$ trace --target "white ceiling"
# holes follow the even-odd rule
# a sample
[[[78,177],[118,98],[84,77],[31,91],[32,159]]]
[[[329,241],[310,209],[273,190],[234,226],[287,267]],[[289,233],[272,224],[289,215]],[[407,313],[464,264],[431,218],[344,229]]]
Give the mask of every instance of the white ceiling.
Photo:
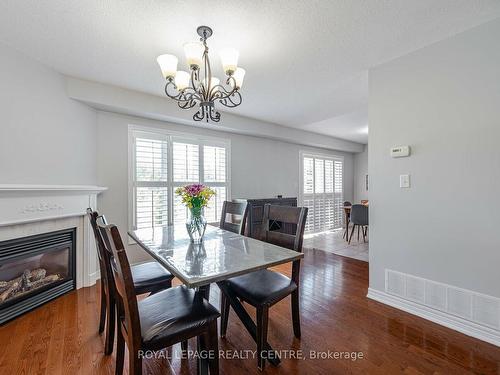
[[[500,0],[494,0],[274,0],[163,1],[113,0],[1,0],[0,5],[0,41],[29,55],[65,74],[146,92],[162,96],[164,84],[156,60],[157,54],[175,53],[184,66],[182,43],[196,39],[196,26],[205,24],[214,28],[214,35],[209,41],[214,65],[220,66],[216,51],[225,46],[232,46],[240,50],[240,65],[247,70],[243,91],[243,105],[230,111],[246,116],[364,143],[367,139],[368,68],[500,16]]]

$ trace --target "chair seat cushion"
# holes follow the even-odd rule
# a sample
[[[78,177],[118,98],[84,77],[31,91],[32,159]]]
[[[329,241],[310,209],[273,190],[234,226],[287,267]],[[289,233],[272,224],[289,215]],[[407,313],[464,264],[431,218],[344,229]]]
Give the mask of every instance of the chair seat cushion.
[[[284,298],[297,289],[295,282],[280,273],[268,270],[261,270],[229,279],[226,282],[231,292],[255,306],[267,304],[271,305]]]
[[[131,269],[132,276],[134,283],[135,290],[137,294],[147,293],[160,290],[169,286],[169,282],[175,277],[157,262],[153,261],[132,266]]]
[[[161,343],[171,339],[175,340],[180,335],[187,334],[191,331],[199,330],[202,326],[212,321],[217,319],[220,315],[217,309],[206,300],[199,295],[195,296],[195,291],[184,286],[180,286],[167,289],[138,301],[138,306],[141,328],[142,339],[145,346],[150,347],[154,347],[156,342]]]

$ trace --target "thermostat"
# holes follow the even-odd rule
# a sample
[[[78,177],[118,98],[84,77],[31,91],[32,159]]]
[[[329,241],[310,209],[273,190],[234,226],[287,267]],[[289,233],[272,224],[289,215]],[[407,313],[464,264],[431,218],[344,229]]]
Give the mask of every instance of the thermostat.
[[[390,153],[392,158],[408,157],[410,154],[410,146],[397,146],[392,148],[391,147]]]

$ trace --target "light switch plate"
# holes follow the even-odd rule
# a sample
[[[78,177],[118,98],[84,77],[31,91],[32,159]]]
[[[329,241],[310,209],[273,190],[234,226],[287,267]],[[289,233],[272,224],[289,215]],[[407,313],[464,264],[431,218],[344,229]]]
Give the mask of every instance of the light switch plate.
[[[410,188],[410,175],[408,174],[404,174],[406,175],[400,175],[400,188]]]

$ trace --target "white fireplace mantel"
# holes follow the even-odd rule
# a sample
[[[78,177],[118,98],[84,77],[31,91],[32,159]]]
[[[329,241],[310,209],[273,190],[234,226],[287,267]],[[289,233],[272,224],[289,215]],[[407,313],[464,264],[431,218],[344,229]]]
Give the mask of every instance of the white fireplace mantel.
[[[76,260],[77,264],[77,288],[93,285],[99,276],[97,260],[93,235],[89,222],[85,217],[87,208],[91,207],[95,209],[97,205],[97,195],[108,189],[104,187],[83,185],[38,185],[16,184],[0,184],[0,241],[73,227],[77,228]]]
[[[86,207],[95,207],[96,203],[96,195],[108,188],[96,186],[72,185],[28,185],[0,184],[0,205],[2,208],[0,219],[0,226],[66,217],[84,215]]]

